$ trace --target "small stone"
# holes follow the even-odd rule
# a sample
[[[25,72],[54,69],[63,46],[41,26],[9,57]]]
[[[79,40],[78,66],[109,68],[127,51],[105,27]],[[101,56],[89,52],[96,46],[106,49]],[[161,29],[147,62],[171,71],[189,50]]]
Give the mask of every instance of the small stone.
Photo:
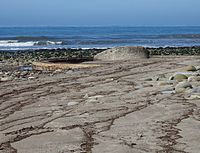
[[[66,105],[70,106],[77,105],[79,103],[77,102],[70,102]]]
[[[176,74],[173,79],[174,80],[176,80],[180,82],[187,79],[189,78],[185,75],[183,74]]]
[[[31,76],[27,78],[30,80],[33,80],[37,78],[38,77]]]
[[[200,81],[200,76],[190,76],[188,79],[189,83],[190,82]]]
[[[185,66],[184,70],[189,71],[196,71],[196,68],[192,65],[190,65],[186,67]]]
[[[4,82],[11,81],[14,79],[10,77],[2,77],[1,79],[0,77],[0,82]]]

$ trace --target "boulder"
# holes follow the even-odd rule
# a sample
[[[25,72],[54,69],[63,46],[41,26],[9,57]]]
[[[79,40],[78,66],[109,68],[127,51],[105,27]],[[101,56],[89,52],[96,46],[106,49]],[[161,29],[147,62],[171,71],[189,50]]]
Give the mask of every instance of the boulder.
[[[177,74],[175,75],[174,75],[172,79],[180,82],[187,79],[189,78],[185,75],[183,74]]]
[[[100,60],[104,61],[115,60],[130,60],[139,58],[140,59],[145,59],[149,58],[149,51],[143,47],[115,47],[111,49],[109,49],[107,50],[94,56],[94,60]]]

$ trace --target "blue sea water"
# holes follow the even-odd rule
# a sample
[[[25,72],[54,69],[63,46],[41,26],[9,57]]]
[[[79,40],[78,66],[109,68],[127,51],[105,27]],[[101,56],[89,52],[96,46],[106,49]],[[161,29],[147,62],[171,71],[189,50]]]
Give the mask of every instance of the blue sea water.
[[[21,50],[28,49],[63,48],[107,48],[115,46],[135,46],[156,47],[179,46],[200,46],[200,26],[189,27],[185,26],[165,27],[113,27],[108,27],[0,27],[0,50]]]

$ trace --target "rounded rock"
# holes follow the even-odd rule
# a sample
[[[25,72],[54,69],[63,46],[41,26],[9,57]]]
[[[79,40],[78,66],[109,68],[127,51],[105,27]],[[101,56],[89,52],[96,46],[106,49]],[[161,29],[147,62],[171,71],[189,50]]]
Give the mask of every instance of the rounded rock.
[[[196,68],[192,65],[190,65],[186,67],[185,66],[184,70],[189,71],[196,71]]]
[[[181,93],[186,91],[186,88],[175,88],[175,92],[177,93]]]
[[[189,82],[183,81],[185,82],[181,82],[177,84],[175,88],[177,89],[180,88],[186,88],[184,89],[188,88],[192,88],[192,86]]]
[[[189,78],[185,75],[183,74],[175,74],[177,75],[173,76],[173,80],[179,81],[180,82]]]
[[[177,83],[177,81],[173,80],[170,80],[166,81],[162,81],[158,83],[158,86],[164,86],[169,85],[173,85]]]

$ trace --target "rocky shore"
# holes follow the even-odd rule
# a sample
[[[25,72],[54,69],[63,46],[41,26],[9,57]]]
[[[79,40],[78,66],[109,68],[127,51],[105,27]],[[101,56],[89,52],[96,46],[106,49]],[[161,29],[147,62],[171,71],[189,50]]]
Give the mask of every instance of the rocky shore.
[[[39,49],[41,50],[30,50],[13,52],[11,51],[0,51],[0,75],[1,81],[21,79],[30,79],[36,78],[42,73],[47,73],[49,72],[33,71],[32,68],[32,62],[38,61],[42,61],[47,59],[56,58],[60,58],[71,59],[76,58],[90,60],[97,54],[101,52],[105,51],[105,49],[53,49],[49,50],[43,49]],[[151,57],[152,56],[165,56],[169,55],[174,56],[195,56],[200,55],[200,47],[168,47],[166,48],[146,48],[149,52]]]
[[[199,153],[200,148],[199,145],[200,137],[199,133],[200,123],[200,79],[200,56],[155,56],[148,59],[139,59],[119,61],[98,61],[100,66],[81,69],[74,69],[68,70],[47,72],[24,70],[19,73],[29,73],[24,76],[20,76],[18,80],[0,82],[0,153],[34,153],[38,152],[59,153],[63,152],[70,153],[127,153],[131,152],[142,153],[169,153],[173,152],[182,153]],[[37,78],[30,78],[30,73],[39,73]],[[90,62],[97,64],[94,60]],[[9,73],[3,70],[3,73]]]

